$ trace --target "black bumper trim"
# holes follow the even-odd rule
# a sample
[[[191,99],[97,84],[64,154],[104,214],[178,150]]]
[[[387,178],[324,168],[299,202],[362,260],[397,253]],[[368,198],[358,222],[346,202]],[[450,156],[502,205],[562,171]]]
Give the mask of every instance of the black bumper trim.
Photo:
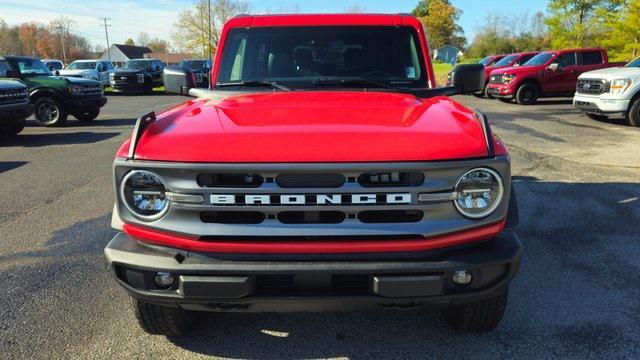
[[[143,245],[120,233],[106,247],[105,254],[118,282],[132,296],[147,302],[196,310],[223,311],[229,308],[251,311],[266,311],[271,305],[278,304],[284,309],[289,309],[289,305],[329,303],[341,308],[340,304],[348,305],[384,304],[408,301],[424,304],[447,304],[471,301],[490,295],[502,288],[516,275],[522,255],[522,247],[516,235],[510,231],[505,231],[492,240],[476,245],[415,254],[412,258],[403,259],[404,254],[393,254],[393,260],[362,260],[370,254],[353,254],[352,259],[315,261],[233,260],[220,259],[215,255],[188,252],[174,249]],[[363,294],[338,293],[329,291],[319,292],[262,294],[256,291],[256,281],[266,276],[280,276],[284,275],[311,280],[312,285],[322,284],[333,276],[367,275],[371,277],[371,290]],[[180,281],[168,290],[135,287],[123,279],[122,270],[152,273],[161,271],[174,273]],[[457,287],[451,283],[449,273],[462,269],[469,269],[478,280],[477,286]],[[141,281],[137,283],[149,286],[150,282]],[[292,306],[290,311],[298,311]]]
[[[65,99],[64,102],[65,106],[70,109],[73,109],[74,112],[78,112],[82,109],[98,109],[104,106],[107,102],[107,98],[104,96],[100,97],[82,98],[73,98]]]
[[[23,117],[25,118],[30,116],[34,113],[35,109],[34,105],[28,102],[21,102],[23,103],[0,104],[0,119],[9,117],[13,118],[14,116],[19,118]]]

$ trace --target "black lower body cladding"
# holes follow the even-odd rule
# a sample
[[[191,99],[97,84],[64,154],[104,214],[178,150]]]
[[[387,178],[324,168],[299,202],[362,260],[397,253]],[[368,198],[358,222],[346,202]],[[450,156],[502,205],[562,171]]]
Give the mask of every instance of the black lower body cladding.
[[[98,97],[82,98],[83,97],[66,99],[63,102],[66,108],[73,114],[77,112],[85,112],[102,108],[107,102],[107,98],[103,96]]]
[[[0,104],[0,121],[5,121],[15,119],[26,118],[30,116],[34,113],[34,107],[31,103],[27,102],[26,103]]]
[[[427,305],[452,306],[479,301],[504,289],[517,272],[522,254],[521,244],[515,234],[507,230],[493,239],[476,244],[421,253],[394,253],[315,255],[231,255],[199,253],[142,244],[123,233],[118,234],[105,249],[107,259],[119,284],[140,301],[188,310],[211,311],[287,312],[292,311],[336,310],[366,307],[397,307]],[[452,280],[453,272],[466,269],[472,276],[470,283],[463,285],[457,284]],[[153,277],[159,272],[172,274],[173,282],[167,286],[158,286]]]

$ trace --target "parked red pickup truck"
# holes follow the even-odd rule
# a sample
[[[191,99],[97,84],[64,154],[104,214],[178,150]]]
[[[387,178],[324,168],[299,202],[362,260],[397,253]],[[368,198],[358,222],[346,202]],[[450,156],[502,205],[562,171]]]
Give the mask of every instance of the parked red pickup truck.
[[[116,194],[112,226],[120,231],[106,247],[105,253],[116,280],[133,298],[133,309],[141,326],[149,333],[169,335],[185,334],[202,318],[198,311],[277,312],[359,308],[405,309],[428,305],[442,307],[453,329],[487,332],[497,327],[505,310],[509,282],[517,272],[522,254],[521,244],[512,230],[518,218],[510,171],[510,157],[502,141],[492,133],[486,116],[443,96],[480,91],[484,83],[484,67],[479,64],[459,65],[452,73],[452,87],[436,88],[423,25],[414,17],[406,15],[359,14],[238,16],[223,27],[211,78],[212,90],[194,89],[189,93],[199,97],[164,112],[141,115],[131,136],[119,149],[113,166]]]
[[[487,93],[487,88],[489,84],[490,76],[491,72],[498,69],[503,68],[515,66],[521,66],[539,53],[540,52],[524,52],[522,53],[516,53],[510,54],[490,65],[485,65],[485,76],[486,82],[485,87],[482,92],[474,93],[474,95],[481,97],[485,96],[490,97]]]
[[[572,96],[575,92],[578,76],[584,72],[610,67],[623,66],[624,63],[609,63],[606,50],[599,48],[588,48],[586,49],[574,49],[547,51],[537,55],[522,66],[494,70],[490,75],[489,85],[486,91],[489,95],[508,102],[515,98],[518,104],[526,105],[535,104],[539,97]]]

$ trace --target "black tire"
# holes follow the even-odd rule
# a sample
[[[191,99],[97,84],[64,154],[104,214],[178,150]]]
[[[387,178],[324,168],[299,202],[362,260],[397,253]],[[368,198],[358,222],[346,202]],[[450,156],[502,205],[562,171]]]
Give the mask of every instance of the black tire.
[[[76,114],[73,116],[77,117],[75,118],[81,122],[89,122],[93,120],[98,117],[100,113],[100,109],[94,109],[87,112]]]
[[[511,103],[512,99],[508,98],[502,98],[498,97],[500,98],[496,98],[500,101],[504,103]]]
[[[144,94],[146,94],[148,95],[153,93],[153,84],[151,83],[149,83],[144,85]]]
[[[494,99],[494,98],[488,91],[489,84],[487,84],[484,89],[484,93],[486,98],[490,99]]]
[[[493,296],[474,303],[470,303],[456,306],[451,306],[445,310],[445,316],[452,328],[460,332],[489,332],[495,329],[499,324],[505,312],[508,296],[508,286],[493,295]]]
[[[640,97],[636,97],[631,104],[626,116],[626,121],[628,125],[636,127],[640,127]]]
[[[586,112],[586,116],[593,120],[600,121],[604,121],[608,120],[608,116],[599,114],[587,113]]]
[[[523,83],[518,89],[516,93],[516,100],[518,104],[523,105],[535,105],[540,94],[540,89],[536,84],[532,83]]]
[[[0,136],[15,136],[21,132],[22,132],[25,126],[25,118],[21,119],[15,119],[11,121],[7,121],[0,125]]]
[[[136,317],[140,326],[149,334],[169,336],[182,336],[195,329],[199,321],[198,313],[175,307],[169,307],[143,302],[136,299],[132,298],[132,306]]]
[[[64,124],[68,118],[68,114],[66,110],[58,100],[49,96],[44,96],[37,98],[34,102],[35,110],[34,115],[35,119],[43,126],[52,127],[60,126]]]

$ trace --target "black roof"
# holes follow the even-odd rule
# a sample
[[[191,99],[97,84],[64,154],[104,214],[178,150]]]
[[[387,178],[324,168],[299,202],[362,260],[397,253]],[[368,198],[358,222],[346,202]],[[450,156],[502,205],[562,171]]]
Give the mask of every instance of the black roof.
[[[132,45],[128,45],[114,44],[114,46],[120,50],[127,58],[132,59],[143,58],[145,53],[149,53],[153,52],[147,47],[136,46]]]

